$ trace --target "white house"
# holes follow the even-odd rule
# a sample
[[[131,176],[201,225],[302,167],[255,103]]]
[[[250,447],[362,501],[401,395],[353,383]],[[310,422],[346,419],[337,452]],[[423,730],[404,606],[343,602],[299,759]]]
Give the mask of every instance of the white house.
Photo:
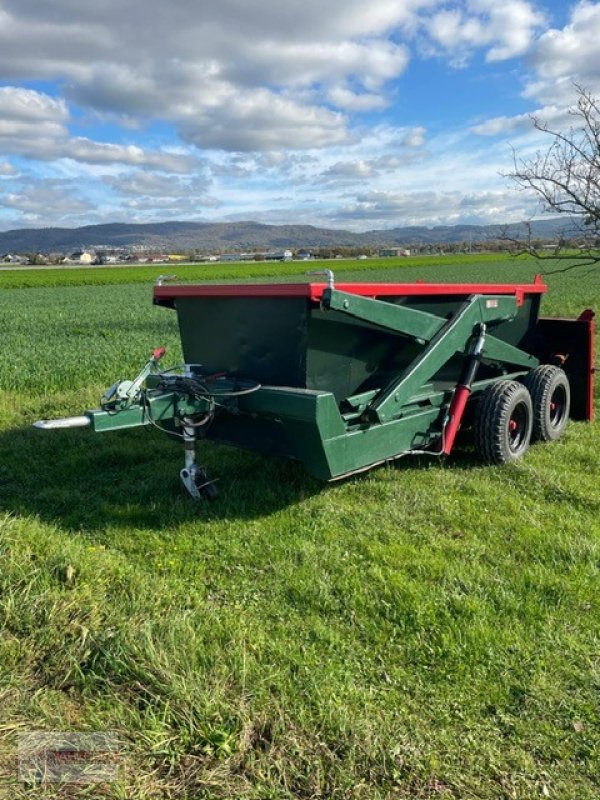
[[[82,251],[78,251],[65,258],[62,263],[71,264],[75,264],[90,265],[95,259],[95,255],[90,252],[84,250]]]

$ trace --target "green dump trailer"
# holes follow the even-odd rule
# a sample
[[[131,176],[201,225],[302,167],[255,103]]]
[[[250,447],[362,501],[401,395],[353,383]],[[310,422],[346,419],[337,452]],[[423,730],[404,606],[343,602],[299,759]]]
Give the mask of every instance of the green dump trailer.
[[[486,463],[501,464],[521,458],[532,440],[550,441],[560,437],[569,418],[588,421],[593,415],[593,312],[588,309],[577,319],[539,318],[540,302],[547,288],[539,276],[531,284],[335,283],[333,274],[327,270],[327,282],[294,284],[179,285],[160,282],[154,287],[154,303],[177,312],[185,364],[178,368],[162,369],[163,348],[156,350],[136,379],[115,383],[103,396],[100,408],[76,417],[36,422],[39,429],[85,426],[101,432],[152,425],[183,441],[186,455],[181,479],[193,498],[216,496],[215,484],[195,459],[199,440],[213,440],[241,448],[299,460],[312,475],[325,481],[335,480],[412,453],[442,456],[451,454],[459,430],[472,437],[477,452]]]

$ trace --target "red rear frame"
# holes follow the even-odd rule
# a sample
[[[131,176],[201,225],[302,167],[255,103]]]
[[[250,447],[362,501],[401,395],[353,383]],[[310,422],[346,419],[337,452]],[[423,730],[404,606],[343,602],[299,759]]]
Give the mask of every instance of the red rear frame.
[[[454,295],[489,294],[516,295],[518,306],[522,304],[524,296],[528,294],[542,294],[548,291],[539,274],[531,284],[490,284],[427,283],[419,281],[412,283],[336,283],[336,288],[342,291],[368,297]],[[223,284],[163,285],[154,287],[154,300],[161,305],[171,305],[174,300],[179,297],[219,296],[276,297],[308,297],[314,302],[320,301],[327,286],[327,283],[294,283],[258,284]]]

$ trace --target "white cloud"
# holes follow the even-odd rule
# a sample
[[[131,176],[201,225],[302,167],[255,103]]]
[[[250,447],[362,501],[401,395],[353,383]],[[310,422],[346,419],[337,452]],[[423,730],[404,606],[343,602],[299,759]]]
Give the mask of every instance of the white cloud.
[[[172,0],[168,5],[160,0],[102,0],[101,4],[56,0],[49,4],[30,0],[3,0],[0,12],[0,74],[22,80],[49,79],[62,82],[67,100],[96,113],[114,115],[123,123],[142,123],[160,119],[173,123],[183,141],[204,150],[260,151],[326,148],[352,142],[351,115],[380,110],[388,105],[388,84],[404,72],[410,56],[405,42],[422,26],[438,47],[457,60],[477,48],[485,48],[490,62],[525,53],[543,17],[528,0],[458,0],[450,9],[440,0],[330,0],[304,0],[259,0],[244,4],[236,0]],[[77,159],[95,164],[118,162],[170,169],[163,153],[146,155],[120,145],[94,145],[81,138],[61,146]],[[66,100],[47,97],[39,108],[33,91],[26,101],[20,97],[22,113],[38,113],[44,124],[68,125]],[[43,129],[39,137],[47,142],[62,138],[59,130]],[[25,152],[33,158],[45,149],[38,143]],[[414,146],[422,146],[416,133]]]
[[[407,131],[402,140],[401,144],[406,147],[415,148],[421,147],[425,144],[426,132],[426,127],[418,126]]]
[[[338,161],[328,167],[318,175],[317,181],[323,180],[336,183],[359,183],[383,175],[391,175],[426,157],[426,153],[418,150],[417,141],[424,144],[424,139],[421,134],[413,134],[409,133],[404,139],[407,147],[412,148],[403,153],[381,155],[374,158]]]
[[[115,190],[120,199],[125,198],[127,208],[135,209],[139,212],[144,211],[154,215],[176,216],[177,209],[182,217],[201,208],[219,208],[220,201],[208,193],[212,183],[208,178],[198,175],[186,177],[138,170],[103,179],[105,183]]]
[[[525,96],[547,104],[569,104],[573,98],[573,80],[577,80],[596,93],[600,92],[600,60],[598,56],[598,43],[600,39],[600,3],[579,2],[572,10],[570,21],[563,29],[549,29],[538,38],[530,60],[537,76],[526,85]]]
[[[29,158],[47,161],[65,158],[88,164],[124,164],[176,171],[186,171],[194,164],[194,160],[188,156],[161,151],[146,150],[138,146],[99,142],[83,137],[70,137],[67,125],[69,114],[65,101],[36,91],[13,87],[2,87],[0,91],[0,154],[20,155]]]
[[[542,104],[530,113],[491,118],[473,126],[472,131],[479,135],[489,136],[523,132],[532,129],[531,115],[557,129],[567,128],[574,122],[568,111],[576,99],[575,82],[582,85],[597,95],[600,91],[600,60],[598,56],[598,42],[600,38],[600,3],[579,2],[572,10],[569,22],[561,29],[550,29],[541,34],[530,49],[529,62],[533,70],[524,87],[523,96]]]
[[[487,191],[466,193],[459,191],[431,191],[414,192],[370,191],[357,195],[352,202],[341,209],[334,217],[338,223],[351,223],[355,220],[365,220],[376,226],[445,225],[462,223],[481,224],[496,223],[509,220],[517,221],[526,217],[531,211],[530,205],[517,193],[511,190],[499,191]]]
[[[382,96],[377,94],[366,92],[357,93],[343,86],[333,86],[328,92],[327,97],[330,102],[338,108],[347,111],[367,111],[385,108],[387,104],[386,99]]]
[[[489,119],[480,124],[472,126],[471,130],[478,135],[491,136],[516,132],[531,131],[533,126],[533,117],[550,126],[559,129],[567,125],[572,121],[569,116],[568,110],[563,107],[547,106],[528,113],[511,116],[501,116]]]
[[[57,156],[92,164],[121,164],[153,168],[175,172],[186,172],[195,164],[195,159],[188,156],[162,151],[146,150],[135,145],[123,145],[97,142],[83,137],[74,137],[61,144],[57,148]]]
[[[237,54],[238,60],[224,65],[219,72],[227,79],[233,79],[235,83],[248,84],[275,84],[289,87],[310,85],[323,81],[329,83],[342,80],[349,76],[355,76],[365,85],[376,88],[386,81],[399,75],[405,68],[408,62],[408,50],[403,46],[381,38],[358,42],[345,40],[330,42],[324,41],[290,42],[265,39],[256,43],[243,43]]]
[[[320,107],[304,105],[286,97],[275,95],[266,89],[255,89],[214,109],[208,109],[181,123],[180,134],[183,140],[203,149],[222,149],[238,151],[259,151],[284,148],[301,149],[324,147],[342,143],[349,140],[343,116]]]
[[[66,104],[63,99],[51,97],[33,90],[10,86],[0,87],[0,114],[3,120],[12,120],[22,122],[46,122],[65,123],[69,117],[69,112]]]
[[[6,161],[0,163],[0,177],[14,177],[17,173],[17,171],[13,165]]]
[[[206,192],[209,187],[210,183],[207,179],[199,177],[193,177],[185,179],[172,175],[142,171],[135,171],[105,178],[105,182],[120,193],[134,196],[157,197],[180,197],[188,193],[197,193]]]
[[[533,41],[536,31],[544,24],[545,16],[526,0],[467,0],[463,7],[445,8],[429,17],[424,23],[426,29],[433,42],[450,55],[456,65],[460,65],[476,48],[487,48],[486,60],[490,62],[506,60],[526,53]]]
[[[501,134],[506,134],[515,131],[530,129],[532,126],[531,114],[520,114],[512,116],[500,116],[488,119],[481,123],[474,125],[471,129],[475,134],[483,136],[495,136]]]
[[[65,97],[11,87],[0,90],[0,158],[19,156],[47,162],[36,167],[45,175],[86,176],[78,182],[35,184],[50,207],[53,194],[73,190],[76,205],[55,211],[76,221],[88,197],[117,219],[197,218],[200,211],[211,219],[226,213],[254,219],[276,211],[280,221],[306,220],[316,224],[344,220],[353,227],[421,220],[432,223],[516,214],[526,200],[501,188],[497,173],[507,164],[507,152],[488,139],[473,147],[473,133],[490,136],[527,130],[527,114],[482,120],[469,131],[439,136],[420,125],[412,107],[403,125],[401,115],[407,106],[397,79],[407,68],[410,45],[428,46],[457,65],[478,51],[491,63],[527,54],[533,71],[525,92],[545,114],[562,113],[561,101],[547,99],[570,83],[573,74],[593,76],[600,70],[594,47],[600,33],[595,12],[580,2],[566,28],[537,36],[544,17],[530,0],[330,0],[253,0],[252,4],[235,0],[102,0],[93,4],[74,0],[0,0],[0,74],[9,82],[45,80]],[[36,215],[35,190],[12,175],[5,175],[14,214]],[[129,133],[111,142],[96,142],[89,126],[98,121],[133,126]],[[154,141],[179,141],[178,150],[139,145],[146,127]],[[370,114],[387,108],[398,97],[401,102],[388,116]],[[196,148],[206,152],[192,159]]]
[[[17,214],[19,222],[31,225],[55,225],[65,223],[74,224],[87,222],[94,207],[90,200],[81,196],[77,184],[71,181],[54,179],[34,180],[26,186],[17,191],[5,194],[0,197],[0,207]]]
[[[407,47],[389,36],[415,20],[417,12],[442,0],[327,0],[306,0],[301,5],[295,0],[259,0],[245,4],[232,0],[209,3],[192,0],[172,0],[168,5],[160,0],[107,0],[93,4],[54,0],[50,5],[29,0],[3,0],[0,16],[0,74],[22,80],[50,79],[64,82],[67,99],[92,110],[137,120],[167,119],[176,124],[185,140],[201,147],[246,151],[322,147],[348,140],[348,121],[341,112],[359,113],[384,107],[386,83],[401,74],[409,61]]]
[[[326,180],[332,179],[336,181],[345,181],[349,180],[353,182],[363,180],[370,177],[374,174],[373,166],[364,160],[337,162],[325,170],[320,176]]]

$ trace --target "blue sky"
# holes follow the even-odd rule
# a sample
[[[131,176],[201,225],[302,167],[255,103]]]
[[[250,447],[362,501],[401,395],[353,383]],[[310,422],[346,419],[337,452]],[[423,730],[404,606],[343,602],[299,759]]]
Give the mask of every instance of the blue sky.
[[[532,112],[558,128],[568,127],[576,80],[597,94],[600,90],[600,3],[516,0],[302,0],[104,0],[85,4],[79,0],[0,0],[0,228],[80,225],[112,221],[150,222],[173,219],[217,221],[248,219],[273,223],[304,223],[361,230],[409,225],[508,222],[540,215],[535,199],[517,191],[501,173],[511,169],[511,146],[525,158],[545,143],[530,125]]]

